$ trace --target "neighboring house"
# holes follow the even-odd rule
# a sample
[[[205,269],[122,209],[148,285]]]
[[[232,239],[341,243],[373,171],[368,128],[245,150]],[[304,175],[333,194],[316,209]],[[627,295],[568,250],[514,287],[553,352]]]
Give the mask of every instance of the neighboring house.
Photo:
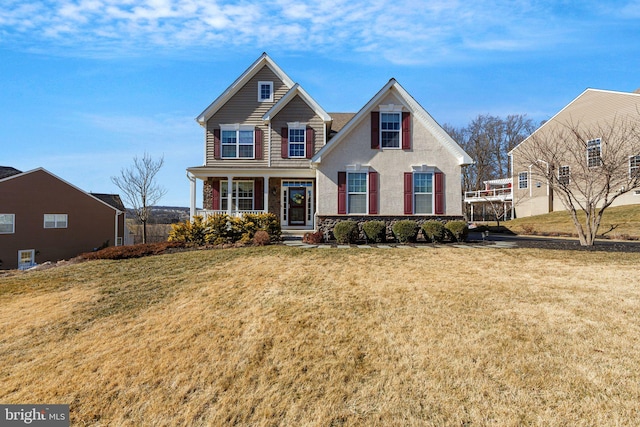
[[[511,157],[513,190],[513,217],[525,217],[565,209],[558,197],[554,197],[554,190],[544,179],[532,174],[532,165],[523,159],[527,145],[543,139],[552,140],[563,131],[568,136],[574,128],[589,139],[580,153],[559,151],[554,160],[558,165],[551,165],[554,169],[554,178],[560,183],[571,185],[573,180],[580,180],[580,173],[589,173],[590,168],[599,166],[601,150],[606,150],[607,146],[603,143],[607,138],[611,140],[616,139],[616,133],[625,131],[624,127],[632,123],[636,131],[640,130],[640,94],[591,89],[587,89],[509,153]],[[640,163],[640,153],[630,146],[638,147],[638,141],[629,141],[629,150],[622,153],[629,174],[637,173]],[[635,204],[640,203],[640,190],[633,190],[617,198],[612,206]],[[608,135],[599,135],[603,129],[607,129]]]
[[[0,269],[27,268],[39,263],[71,258],[81,253],[91,251],[101,246],[122,244],[125,229],[123,204],[117,195],[91,195],[42,168],[38,168],[24,173],[15,170],[0,180]],[[0,174],[10,168],[0,167]]]
[[[483,181],[484,188],[480,190],[469,191],[465,192],[464,201],[470,207],[469,212],[469,221],[473,222],[477,220],[485,221],[490,220],[504,220],[511,219],[511,215],[513,206],[513,199],[512,178],[502,178],[491,180]]]
[[[357,114],[347,113],[328,114],[301,86],[294,82],[264,53],[196,119],[205,130],[205,165],[187,169],[191,184],[191,215],[219,213],[272,212],[280,218],[283,230],[319,230],[322,221],[343,217],[462,217],[460,167],[473,161],[414,99],[392,78]],[[203,210],[195,212],[196,179],[203,180]]]

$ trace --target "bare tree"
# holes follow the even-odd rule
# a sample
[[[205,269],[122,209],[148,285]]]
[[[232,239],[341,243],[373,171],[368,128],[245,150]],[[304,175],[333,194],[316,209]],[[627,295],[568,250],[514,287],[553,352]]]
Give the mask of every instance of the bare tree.
[[[126,169],[122,168],[120,176],[115,176],[111,177],[112,182],[119,187],[124,194],[125,199],[133,209],[137,219],[143,224],[143,234],[142,232],[143,243],[147,242],[147,223],[150,219],[151,207],[155,205],[166,194],[166,190],[157,184],[156,179],[156,175],[164,164],[163,156],[158,160],[154,160],[146,152],[141,159],[134,157],[134,165]]]
[[[514,159],[518,158],[519,166],[530,168],[532,180],[537,179],[547,182],[553,197],[557,197],[570,214],[576,229],[581,245],[593,246],[604,211],[620,196],[640,187],[640,123],[637,117],[617,117],[608,123],[599,123],[587,126],[581,123],[567,123],[547,128],[542,128],[514,150]],[[585,216],[582,222],[578,212],[583,212]]]

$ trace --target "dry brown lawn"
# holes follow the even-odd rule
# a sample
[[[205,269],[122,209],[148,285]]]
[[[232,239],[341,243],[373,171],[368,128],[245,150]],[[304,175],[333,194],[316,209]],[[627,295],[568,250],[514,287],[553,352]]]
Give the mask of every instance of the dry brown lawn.
[[[269,247],[189,252],[123,261],[96,261],[0,278],[0,403],[70,403],[73,425],[129,426],[216,425],[395,426],[640,425],[640,285],[637,274],[640,254],[548,251],[521,249],[305,249]]]

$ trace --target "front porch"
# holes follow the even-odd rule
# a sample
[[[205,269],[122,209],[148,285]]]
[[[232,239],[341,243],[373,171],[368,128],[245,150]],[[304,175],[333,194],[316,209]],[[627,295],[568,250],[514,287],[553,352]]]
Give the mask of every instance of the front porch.
[[[238,217],[248,214],[256,214],[273,213],[279,218],[282,231],[293,230],[310,231],[315,229],[315,208],[316,204],[315,175],[314,171],[308,170],[299,171],[285,170],[275,171],[269,170],[270,174],[265,176],[264,171],[225,171],[233,173],[224,174],[207,168],[189,168],[188,178],[191,182],[191,218],[197,214],[205,217],[217,214],[225,214]],[[203,209],[195,208],[196,190],[196,178],[203,180]]]

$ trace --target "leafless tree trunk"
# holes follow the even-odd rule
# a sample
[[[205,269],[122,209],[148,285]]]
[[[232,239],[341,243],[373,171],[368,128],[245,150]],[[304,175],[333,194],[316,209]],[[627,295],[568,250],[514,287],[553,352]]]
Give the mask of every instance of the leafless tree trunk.
[[[559,198],[573,220],[581,245],[593,245],[605,210],[620,196],[640,187],[640,178],[639,169],[633,169],[631,165],[640,160],[640,123],[637,117],[622,118],[618,117],[610,123],[586,126],[580,123],[568,123],[549,128],[542,128],[525,143],[514,150],[514,156],[522,166],[530,167],[533,182],[535,177],[547,182],[555,197]],[[583,212],[585,216],[583,223],[579,216],[579,212]]]
[[[126,169],[122,169],[120,176],[111,177],[112,182],[124,193],[124,198],[133,209],[138,220],[142,223],[143,227],[142,239],[145,244],[147,241],[147,223],[150,218],[151,211],[150,208],[155,205],[166,194],[166,190],[157,184],[155,178],[164,163],[163,156],[158,160],[153,160],[146,152],[141,159],[134,157],[134,162],[133,166]]]

